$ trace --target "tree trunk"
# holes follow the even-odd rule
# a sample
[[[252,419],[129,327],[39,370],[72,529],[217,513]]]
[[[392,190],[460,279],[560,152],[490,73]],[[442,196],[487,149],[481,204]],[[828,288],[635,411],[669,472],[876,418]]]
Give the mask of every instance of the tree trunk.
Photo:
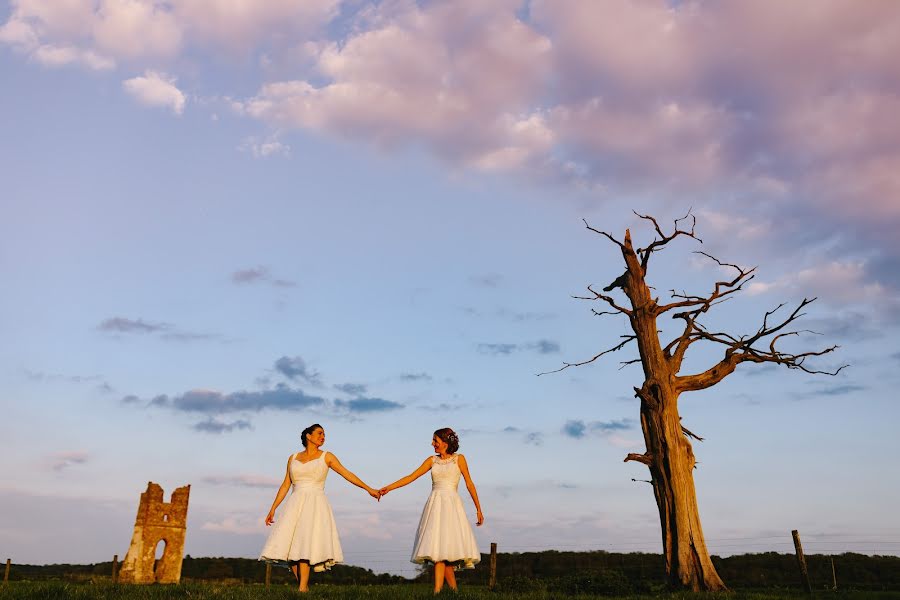
[[[643,399],[641,406],[641,418],[648,455],[652,457],[649,468],[660,520],[668,586],[678,589],[690,589],[694,591],[714,591],[727,589],[711,561],[705,542],[700,520],[693,477],[695,460],[690,443],[682,433],[675,400],[662,399],[661,406],[655,409]]]
[[[641,421],[647,452],[642,456],[628,455],[649,467],[660,518],[667,582],[673,588],[701,591],[726,590],[710,559],[701,527],[693,477],[695,461],[691,445],[683,433],[677,408],[678,393],[674,386],[676,375],[659,341],[656,319],[656,304],[644,279],[645,273],[631,243],[630,232],[626,231],[625,241],[622,250],[628,270],[622,286],[631,303],[630,323],[635,334],[645,378],[643,386],[635,391],[641,399]]]

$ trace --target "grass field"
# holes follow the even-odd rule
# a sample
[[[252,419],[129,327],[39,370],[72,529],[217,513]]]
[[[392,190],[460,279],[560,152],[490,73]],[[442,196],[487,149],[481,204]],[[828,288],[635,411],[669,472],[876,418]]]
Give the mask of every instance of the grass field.
[[[237,585],[193,584],[171,585],[127,586],[76,584],[57,582],[12,582],[0,589],[0,599],[19,600],[170,600],[286,600],[301,597],[292,587],[286,586]],[[836,600],[900,600],[900,592],[818,592],[811,596],[796,591],[774,592],[736,592],[717,594],[664,593],[649,595],[634,595],[614,596],[623,600],[771,600],[808,598]],[[317,585],[306,597],[310,599],[338,600],[362,598],[376,600],[424,600],[433,597],[430,587],[425,585],[343,586]],[[561,597],[559,593],[540,590],[505,592],[472,586],[455,593],[445,590],[440,597],[461,600],[549,600]],[[571,597],[584,599],[597,598],[609,598],[612,596],[579,595]]]

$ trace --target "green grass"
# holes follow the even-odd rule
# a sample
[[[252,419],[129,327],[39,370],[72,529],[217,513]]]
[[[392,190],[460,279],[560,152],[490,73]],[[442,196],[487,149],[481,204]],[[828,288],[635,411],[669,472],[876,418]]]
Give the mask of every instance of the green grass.
[[[22,582],[12,582],[0,589],[0,600],[244,600],[286,600],[301,597],[292,586],[232,585],[199,584],[131,586],[103,584],[76,584],[60,582]],[[311,593],[303,596],[312,600],[338,600],[362,598],[376,600],[425,600],[433,597],[429,586],[416,584],[372,586],[341,586],[320,584],[313,585]],[[669,593],[615,596],[623,600],[771,600],[811,598],[799,592],[737,592],[709,594]],[[439,597],[460,600],[549,600],[561,597],[559,593],[543,591],[493,592],[482,587],[470,586],[455,594],[447,590]],[[811,597],[817,600],[900,600],[900,592],[840,592],[818,592]],[[581,599],[606,598],[611,596],[578,595],[572,597]]]

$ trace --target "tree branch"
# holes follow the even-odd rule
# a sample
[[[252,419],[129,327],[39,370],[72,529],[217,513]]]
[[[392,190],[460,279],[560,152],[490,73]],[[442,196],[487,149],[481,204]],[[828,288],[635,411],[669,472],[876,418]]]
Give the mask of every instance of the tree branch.
[[[604,236],[614,243],[622,249],[624,249],[623,243],[614,238],[612,235],[604,231],[596,229],[590,226],[586,220],[587,219],[582,219],[587,229],[594,232]]]
[[[576,367],[591,363],[606,354],[620,350],[622,348],[630,342],[637,339],[637,335],[622,335],[620,337],[625,339],[621,343],[596,355],[589,359],[578,363],[573,363],[563,362],[564,366],[556,370],[546,372],[538,373],[537,376],[559,372],[571,367]]]
[[[651,467],[653,460],[653,456],[650,454],[645,454],[629,453],[626,457],[623,462],[636,461]]]
[[[681,424],[682,433],[686,436],[695,439],[699,441],[704,441],[704,438],[701,437],[695,434],[688,429],[682,425]]]
[[[590,285],[586,288],[595,296],[591,297],[573,296],[574,299],[593,300],[603,300],[613,308],[621,313],[629,316],[632,314],[630,310],[618,305],[612,297],[600,293],[593,289]]]
[[[647,215],[643,215],[634,211],[632,212],[640,218],[652,222],[656,233],[660,239],[655,239],[647,246],[643,248],[639,248],[636,252],[641,259],[641,266],[643,274],[646,275],[650,257],[652,253],[660,250],[670,242],[681,235],[690,237],[703,244],[701,239],[695,235],[696,217],[689,211],[685,216],[675,220],[674,225],[674,231],[668,235],[663,232],[658,222],[654,217]],[[679,229],[679,222],[688,219],[688,217],[692,217],[692,225],[690,231]]]
[[[808,330],[782,331],[791,323],[803,316],[802,309],[814,301],[814,299],[805,299],[782,321],[774,325],[769,325],[769,320],[784,304],[766,312],[763,318],[763,323],[753,335],[736,338],[730,334],[708,332],[700,325],[694,322],[689,336],[690,342],[701,340],[713,342],[726,346],[725,355],[716,365],[699,374],[676,377],[676,386],[679,392],[705,389],[714,385],[733,372],[737,365],[744,362],[781,364],[791,369],[798,369],[811,374],[822,374],[835,376],[849,365],[843,365],[832,371],[809,368],[804,364],[809,357],[818,357],[835,351],[839,346],[835,345],[821,350],[798,353],[783,352],[776,348],[776,343],[782,338],[807,333],[818,334]],[[758,348],[753,345],[768,336],[772,336],[767,348]]]

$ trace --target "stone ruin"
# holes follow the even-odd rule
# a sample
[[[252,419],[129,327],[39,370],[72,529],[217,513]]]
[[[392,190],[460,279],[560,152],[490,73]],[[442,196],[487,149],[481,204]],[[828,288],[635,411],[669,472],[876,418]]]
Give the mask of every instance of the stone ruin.
[[[170,503],[163,502],[163,489],[156,483],[148,482],[147,490],[141,494],[133,535],[119,575],[119,582],[140,584],[157,583],[180,583],[186,528],[190,484],[173,490]],[[156,553],[159,542],[165,546],[162,556],[157,562]]]

